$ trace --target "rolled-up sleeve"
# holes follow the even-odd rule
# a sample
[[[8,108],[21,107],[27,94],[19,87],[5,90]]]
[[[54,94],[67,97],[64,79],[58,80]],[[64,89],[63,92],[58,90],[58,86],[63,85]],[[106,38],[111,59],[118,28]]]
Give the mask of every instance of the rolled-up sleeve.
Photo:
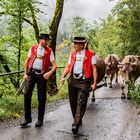
[[[55,60],[53,51],[51,51],[50,58],[50,60],[51,62]]]
[[[96,58],[93,54],[92,58],[91,63],[92,61],[92,65],[96,64]]]

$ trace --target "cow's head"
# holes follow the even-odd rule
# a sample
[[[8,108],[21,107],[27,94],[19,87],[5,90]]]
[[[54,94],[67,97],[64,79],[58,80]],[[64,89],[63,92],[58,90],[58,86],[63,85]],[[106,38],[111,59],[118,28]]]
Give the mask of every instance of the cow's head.
[[[115,69],[116,69],[117,65],[118,62],[116,61],[117,62],[113,61],[111,62],[105,63],[106,67],[106,75],[110,75],[112,70]]]
[[[118,68],[119,66],[120,73],[125,81],[132,80],[134,79],[132,79],[137,66],[137,62],[131,63],[132,62],[128,62],[126,63],[119,63]]]

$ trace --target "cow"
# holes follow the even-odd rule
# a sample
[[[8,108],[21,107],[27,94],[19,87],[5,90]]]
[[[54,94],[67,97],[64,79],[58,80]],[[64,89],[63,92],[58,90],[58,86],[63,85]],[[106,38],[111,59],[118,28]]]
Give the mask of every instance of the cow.
[[[105,82],[108,76],[110,79],[109,78],[109,83],[108,83],[110,88],[112,88],[112,81],[115,75],[116,75],[116,79],[115,82],[118,83],[118,72],[119,70],[118,65],[120,62],[120,57],[119,59],[118,55],[114,54],[109,54],[105,59],[104,61],[106,66],[105,78]]]
[[[134,82],[140,75],[140,56],[130,55],[128,55],[124,57],[123,61],[119,64],[120,76],[120,83],[122,91],[121,96],[122,99],[126,99],[125,90],[125,84],[129,82],[129,81]],[[130,99],[130,96],[127,92],[127,99]],[[128,85],[128,90],[129,88],[129,83]]]
[[[96,59],[96,64],[98,76],[97,79],[97,84],[102,81],[105,75],[105,64],[104,59],[97,55],[95,55]],[[95,100],[95,96],[93,92],[91,101],[94,102]]]

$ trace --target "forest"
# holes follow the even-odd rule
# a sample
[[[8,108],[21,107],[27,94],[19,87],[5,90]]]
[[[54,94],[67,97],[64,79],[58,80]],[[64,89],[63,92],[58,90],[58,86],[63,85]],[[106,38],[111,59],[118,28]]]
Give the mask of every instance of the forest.
[[[64,4],[71,0],[56,0],[55,5],[55,9],[52,17],[48,22],[44,21],[41,17],[45,17],[48,11],[43,10],[39,7],[44,7],[43,9],[48,6],[47,1],[46,3],[39,0],[1,0],[0,3],[0,58],[0,121],[11,118],[18,118],[23,112],[23,96],[21,95],[17,97],[16,93],[23,79],[24,64],[30,47],[38,42],[40,33],[48,33],[53,37],[48,46],[51,47],[55,55],[57,64],[57,71],[53,75],[48,83],[49,94],[48,99],[48,103],[58,99],[67,98],[67,87],[66,83],[61,89],[59,81],[63,70],[67,63],[70,52],[73,48],[73,44],[72,41],[74,36],[83,36],[87,38],[89,46],[89,49],[93,50],[104,59],[108,54],[116,54],[122,59],[127,55],[136,55],[140,56],[140,4],[139,0],[119,0],[113,8],[111,12],[107,17],[103,19],[93,20],[93,22],[89,22],[82,17],[78,16],[72,17],[72,20],[68,21],[69,28],[63,31],[59,30],[59,26],[63,12],[68,12],[63,10]],[[137,104],[140,104],[140,86],[136,86],[131,89],[133,99],[134,99]],[[32,107],[37,108],[36,101],[36,94],[34,91],[33,102]]]

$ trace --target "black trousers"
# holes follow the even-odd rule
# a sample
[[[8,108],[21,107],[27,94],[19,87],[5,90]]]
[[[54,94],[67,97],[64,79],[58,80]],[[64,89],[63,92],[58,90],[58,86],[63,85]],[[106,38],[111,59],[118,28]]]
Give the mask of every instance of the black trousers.
[[[82,90],[87,90],[91,85],[91,79],[80,80],[74,79],[71,75],[70,78],[68,80],[68,84],[69,100],[71,109],[73,117],[74,120],[73,125],[79,125],[80,123],[81,122],[86,110],[88,97],[89,97],[89,93],[82,92],[84,91]]]
[[[31,105],[32,93],[35,86],[35,84],[37,84],[37,88],[38,102],[38,120],[43,121],[44,117],[45,110],[46,98],[46,82],[47,82],[43,77],[43,75],[38,76],[33,73],[31,71],[28,77],[27,82],[25,89],[24,100],[24,106],[25,116],[25,120],[30,121],[32,121],[31,112]]]

